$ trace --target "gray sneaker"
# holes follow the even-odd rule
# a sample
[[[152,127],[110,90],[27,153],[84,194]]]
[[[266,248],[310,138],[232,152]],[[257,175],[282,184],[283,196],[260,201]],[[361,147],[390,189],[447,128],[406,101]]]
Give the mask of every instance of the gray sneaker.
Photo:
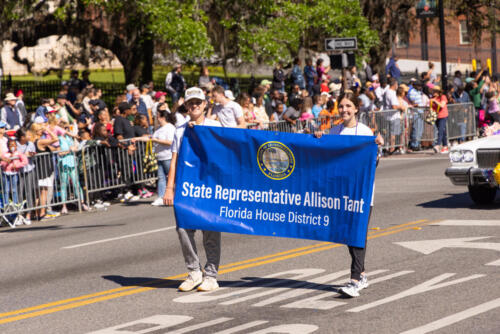
[[[361,281],[360,279],[358,286],[359,284],[360,290],[366,288],[368,288],[369,285],[368,280],[366,275],[361,275]]]
[[[362,288],[360,288],[360,282],[356,282],[352,280],[349,282],[343,287],[339,290],[339,292],[346,296],[353,297],[357,297],[360,295],[359,292]]]

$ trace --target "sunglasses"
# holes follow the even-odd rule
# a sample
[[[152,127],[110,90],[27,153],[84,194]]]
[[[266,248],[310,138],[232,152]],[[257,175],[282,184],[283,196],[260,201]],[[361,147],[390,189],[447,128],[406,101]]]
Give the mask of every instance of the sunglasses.
[[[204,102],[201,100],[192,100],[194,101],[189,101],[185,104],[187,108],[189,108],[195,106],[199,106]]]

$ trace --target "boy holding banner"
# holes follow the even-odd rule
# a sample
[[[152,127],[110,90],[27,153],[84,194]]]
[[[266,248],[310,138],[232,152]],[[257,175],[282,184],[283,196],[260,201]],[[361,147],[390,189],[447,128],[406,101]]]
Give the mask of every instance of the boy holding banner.
[[[367,126],[358,122],[358,118],[360,100],[353,92],[343,92],[338,99],[339,102],[338,107],[339,113],[342,118],[343,123],[331,129],[329,135],[350,135],[373,136],[372,130]],[[341,288],[339,292],[350,297],[358,297],[360,291],[368,286],[368,280],[366,275],[364,266],[366,250],[366,244],[365,248],[361,248],[352,246],[348,246],[350,257],[351,255],[351,280],[345,286]],[[384,139],[379,134],[374,141],[379,145],[384,145]],[[323,133],[320,131],[314,133],[317,138],[321,137]],[[373,205],[373,194],[370,206],[370,218]]]
[[[197,291],[211,291],[219,288],[216,278],[220,261],[221,247],[221,233],[212,231],[202,231],[203,235],[203,242],[207,258],[207,262],[204,268],[204,278],[201,268],[194,237],[196,230],[190,229],[185,229],[177,227],[178,234],[185,262],[189,273],[187,279],[179,286],[179,290],[184,292],[193,290],[197,287]],[[174,137],[172,145],[172,155],[166,190],[163,200],[165,205],[173,205],[174,193],[174,187],[177,164],[178,154],[186,126],[200,125],[215,126],[222,126],[219,122],[205,117],[204,112],[207,103],[203,91],[197,87],[186,89],[184,103],[190,117],[190,121],[177,128]]]

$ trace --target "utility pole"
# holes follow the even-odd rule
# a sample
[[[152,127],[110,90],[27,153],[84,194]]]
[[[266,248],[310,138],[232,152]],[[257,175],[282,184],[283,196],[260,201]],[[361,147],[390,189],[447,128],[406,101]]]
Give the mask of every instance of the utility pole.
[[[444,0],[438,0],[439,21],[440,33],[441,58],[441,74],[442,88],[445,93],[448,89],[447,80],[447,75],[446,52],[445,32],[444,11],[444,6],[443,4]]]

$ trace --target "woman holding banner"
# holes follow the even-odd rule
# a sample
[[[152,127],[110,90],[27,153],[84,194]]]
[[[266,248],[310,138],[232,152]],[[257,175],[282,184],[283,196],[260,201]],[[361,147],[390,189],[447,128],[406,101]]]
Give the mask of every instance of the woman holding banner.
[[[367,126],[359,122],[358,119],[360,100],[353,92],[344,92],[339,97],[338,111],[342,119],[343,123],[332,128],[329,132],[330,135],[350,135],[373,136],[372,130]],[[338,292],[350,297],[358,297],[360,291],[368,286],[368,280],[365,271],[364,265],[366,250],[366,246],[363,248],[348,246],[349,251],[351,258],[351,280],[343,287]],[[375,142],[379,145],[385,144],[380,134],[375,138]],[[314,133],[316,137],[320,138],[323,134],[320,130]],[[370,218],[373,205],[373,194],[370,209]]]

